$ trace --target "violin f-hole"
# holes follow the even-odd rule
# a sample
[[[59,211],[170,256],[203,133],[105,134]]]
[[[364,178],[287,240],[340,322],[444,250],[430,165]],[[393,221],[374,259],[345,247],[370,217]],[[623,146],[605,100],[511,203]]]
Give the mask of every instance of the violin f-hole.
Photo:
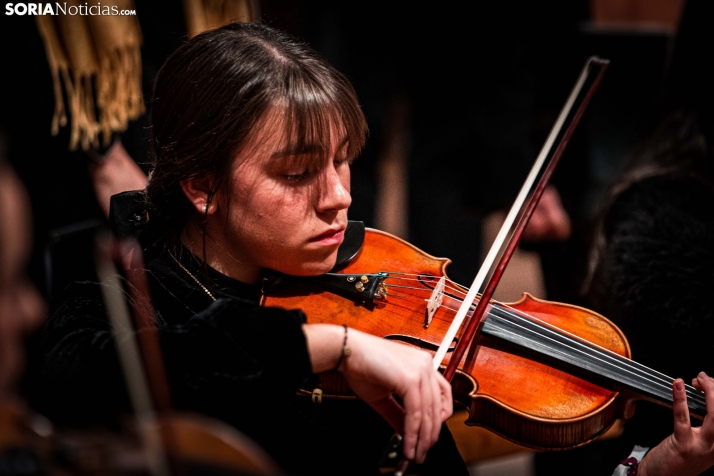
[[[407,335],[399,334],[390,334],[383,337],[386,338],[384,339],[399,341],[410,344],[423,349],[434,351],[438,350],[439,344],[432,343],[416,337]],[[454,337],[452,344],[448,349],[447,352],[454,352],[455,346],[458,342],[458,338]]]

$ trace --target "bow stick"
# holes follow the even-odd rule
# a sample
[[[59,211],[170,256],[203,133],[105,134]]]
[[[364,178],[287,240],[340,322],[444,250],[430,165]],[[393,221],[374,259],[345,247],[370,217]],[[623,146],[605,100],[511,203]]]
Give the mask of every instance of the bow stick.
[[[157,412],[167,412],[171,407],[168,383],[163,367],[163,361],[153,320],[153,308],[143,267],[141,248],[134,242],[121,242],[109,236],[99,236],[97,243],[96,258],[98,275],[107,311],[114,333],[120,362],[127,384],[128,393],[136,414],[140,438],[145,446],[148,467],[152,476],[167,476],[177,473],[177,468],[167,456],[166,445],[171,444],[173,437],[170,431],[157,432]],[[135,339],[128,306],[116,268],[117,263],[125,273],[137,330],[144,331],[137,334],[141,344]]]
[[[173,411],[169,383],[164,362],[159,334],[141,247],[136,240],[114,238],[105,235],[97,241],[97,269],[109,317],[112,324],[130,399],[135,411],[139,435],[144,447],[150,476],[182,476],[207,471],[213,475],[214,470],[226,475],[283,475],[282,471],[262,449],[227,425],[207,417],[187,416]],[[126,295],[118,274],[119,269],[126,279]],[[131,315],[135,320],[132,328]]]
[[[436,353],[433,359],[434,368],[439,369],[458,331],[461,327],[487,276],[502,249],[514,222],[519,220],[484,291],[465,329],[454,350],[443,376],[450,382],[458,365],[474,338],[495,290],[542,195],[575,130],[600,83],[610,61],[591,56],[586,62],[579,77],[509,212],[503,224]],[[579,98],[582,90],[590,77],[595,67],[597,72],[560,140],[554,153],[550,155],[553,146]],[[403,460],[394,476],[402,476],[408,467],[408,460]],[[401,438],[394,438],[391,444],[394,448],[401,442]],[[533,185],[541,172],[543,172],[534,190]],[[531,199],[526,204],[529,194]]]
[[[603,77],[610,61],[594,57],[589,57],[576,83],[507,216],[484,261],[434,357],[434,368],[439,368],[458,330],[461,326],[484,281],[503,245],[513,224],[520,214],[520,218],[490,279],[467,326],[458,342],[444,373],[446,380],[451,380],[458,364],[474,338],[495,290],[541,197],[573,134]],[[553,155],[548,159],[553,146],[594,68],[597,68],[597,73],[566,129]],[[523,212],[523,208],[537,178],[547,161],[545,169]]]

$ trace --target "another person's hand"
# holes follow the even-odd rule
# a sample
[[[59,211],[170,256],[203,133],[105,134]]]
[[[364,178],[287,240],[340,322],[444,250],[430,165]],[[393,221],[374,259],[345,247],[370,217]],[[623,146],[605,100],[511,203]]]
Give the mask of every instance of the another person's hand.
[[[441,374],[433,369],[431,354],[405,345],[392,342],[350,329],[348,343],[352,352],[350,356],[344,359],[340,368],[354,392],[388,421],[393,428],[403,436],[404,457],[422,463],[428,450],[438,439],[442,424],[453,412],[451,387]],[[402,405],[394,399],[393,393],[401,398]]]
[[[673,387],[673,398],[674,430],[672,434],[648,452],[638,468],[638,476],[692,476],[697,475],[714,465],[714,379],[701,372],[692,382],[693,386],[705,392],[707,412],[701,427],[691,427],[684,384],[681,379],[675,380]]]
[[[109,217],[110,200],[111,196],[125,191],[145,189],[147,181],[147,177],[141,169],[130,156],[120,141],[116,141],[99,162],[88,164],[88,170],[98,202],[105,216]]]
[[[550,241],[563,241],[568,239],[571,234],[571,222],[567,213],[564,209],[558,191],[554,187],[548,186],[544,191],[540,201],[523,233],[523,239],[531,242]]]

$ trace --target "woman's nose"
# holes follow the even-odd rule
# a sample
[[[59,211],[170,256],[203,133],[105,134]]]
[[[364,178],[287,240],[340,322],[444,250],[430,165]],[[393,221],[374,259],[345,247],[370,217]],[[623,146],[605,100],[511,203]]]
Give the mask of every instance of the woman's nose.
[[[318,186],[318,196],[316,208],[319,213],[345,209],[349,207],[351,203],[350,186],[350,178],[349,165],[345,164],[338,165],[340,166],[331,165],[325,168]]]

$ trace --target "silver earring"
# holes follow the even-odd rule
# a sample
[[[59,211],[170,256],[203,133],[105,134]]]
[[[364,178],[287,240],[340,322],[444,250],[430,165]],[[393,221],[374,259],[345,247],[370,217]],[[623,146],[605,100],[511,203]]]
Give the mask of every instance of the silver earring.
[[[207,204],[204,203],[203,206],[202,210],[204,215],[206,214],[208,209]]]

